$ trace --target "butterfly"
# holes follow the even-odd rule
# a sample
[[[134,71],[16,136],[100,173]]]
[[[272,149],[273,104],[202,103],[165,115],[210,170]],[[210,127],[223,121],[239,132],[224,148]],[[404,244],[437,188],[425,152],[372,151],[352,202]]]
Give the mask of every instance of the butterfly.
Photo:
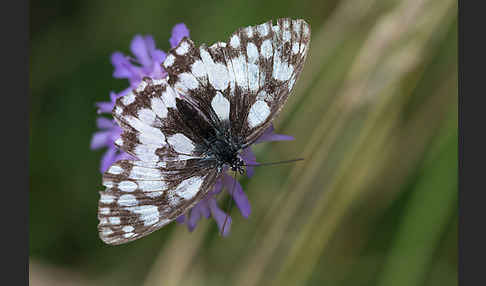
[[[270,125],[285,103],[303,68],[310,42],[310,27],[304,20],[283,18],[277,20],[274,26],[271,21],[258,25],[241,28],[232,34],[226,42],[218,42],[208,47],[204,44],[198,47],[188,38],[182,39],[178,46],[171,50],[162,64],[168,75],[162,79],[144,78],[137,88],[117,100],[112,113],[115,120],[124,131],[114,144],[138,160],[117,160],[103,175],[102,184],[106,189],[100,192],[98,211],[100,239],[106,243],[116,245],[126,243],[145,236],[161,228],[189,210],[209,193],[217,181],[228,168],[244,174],[245,165],[238,152],[254,143]]]

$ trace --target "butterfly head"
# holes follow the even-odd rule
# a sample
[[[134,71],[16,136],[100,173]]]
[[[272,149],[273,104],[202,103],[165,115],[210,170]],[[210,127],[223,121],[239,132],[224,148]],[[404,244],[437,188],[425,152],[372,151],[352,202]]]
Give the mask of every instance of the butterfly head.
[[[245,165],[244,161],[236,156],[235,156],[231,163],[230,164],[231,170],[235,172],[237,171],[242,175],[243,175],[245,171],[244,167]]]

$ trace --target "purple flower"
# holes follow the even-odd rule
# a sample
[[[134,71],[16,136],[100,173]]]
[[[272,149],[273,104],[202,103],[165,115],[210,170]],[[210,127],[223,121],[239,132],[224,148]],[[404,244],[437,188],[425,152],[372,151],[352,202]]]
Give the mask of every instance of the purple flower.
[[[116,52],[112,54],[111,61],[115,69],[112,75],[116,78],[127,78],[129,81],[132,88],[135,88],[141,81],[143,77],[147,76],[156,79],[164,78],[167,74],[163,69],[161,65],[167,55],[162,51],[155,48],[155,43],[152,36],[147,35],[147,36],[136,35],[132,41],[130,49],[135,56],[135,59],[124,55],[120,52]]]
[[[167,74],[161,65],[166,56],[165,52],[156,48],[154,38],[149,35],[144,36],[136,35],[129,46],[134,57],[127,56],[120,52],[112,53],[111,60],[114,67],[113,77],[128,79],[130,86],[119,93],[110,92],[110,101],[96,103],[98,114],[111,114],[117,99],[123,96],[140,84],[141,80],[145,77],[156,79],[165,78]],[[186,224],[189,231],[193,231],[202,217],[208,218],[212,217],[216,222],[220,231],[224,228],[223,236],[229,235],[232,220],[230,216],[220,209],[217,203],[217,196],[225,189],[231,196],[243,217],[248,218],[251,212],[251,206],[246,195],[238,181],[225,172],[221,179],[216,182],[214,187],[205,198],[193,207],[188,213],[177,218],[177,222]],[[97,126],[100,130],[93,135],[90,148],[96,149],[108,147],[101,160],[100,169],[102,173],[118,160],[127,159],[136,159],[115,146],[114,141],[120,137],[122,131],[115,121],[100,116],[97,120]],[[172,28],[172,35],[169,41],[172,49],[185,37],[189,37],[189,29],[182,22]],[[275,134],[272,124],[255,143],[274,141],[293,140],[291,136]],[[253,151],[249,147],[241,151],[240,157],[247,165],[258,165]],[[253,177],[254,167],[248,166],[246,170],[246,176]]]

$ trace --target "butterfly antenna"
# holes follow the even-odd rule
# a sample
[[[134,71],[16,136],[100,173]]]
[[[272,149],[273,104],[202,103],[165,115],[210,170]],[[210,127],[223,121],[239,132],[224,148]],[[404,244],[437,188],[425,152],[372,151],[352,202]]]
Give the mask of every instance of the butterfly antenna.
[[[237,173],[235,170],[234,175],[234,182],[231,191],[230,190],[231,194],[228,204],[227,211],[223,225],[221,231],[220,235],[223,236],[226,224],[229,217],[230,212],[231,213],[234,191],[236,187]]]
[[[273,162],[266,163],[252,164],[248,164],[244,166],[247,166],[257,167],[260,166],[265,166],[281,164],[289,163],[299,161],[304,160],[304,158],[299,158],[295,159],[288,160]]]

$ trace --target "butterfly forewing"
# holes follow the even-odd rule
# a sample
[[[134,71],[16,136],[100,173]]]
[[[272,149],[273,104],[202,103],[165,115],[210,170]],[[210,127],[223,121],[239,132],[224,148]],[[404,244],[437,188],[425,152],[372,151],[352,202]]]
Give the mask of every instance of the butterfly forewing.
[[[121,136],[115,143],[123,150],[140,160],[154,162],[177,161],[192,158],[201,158],[201,154],[197,147],[204,143],[204,136],[210,136],[214,129],[201,114],[186,101],[181,99],[180,94],[167,84],[166,79],[156,80],[145,78],[137,89],[125,96],[118,99],[114,107],[113,116],[124,131]]]
[[[254,142],[270,124],[283,106],[300,74],[307,54],[310,38],[310,26],[303,20],[279,19],[274,26],[271,21],[259,25],[241,28],[232,34],[226,43],[219,42],[212,45],[208,48],[203,44],[197,49],[191,40],[183,39],[179,45],[171,51],[163,65],[168,72],[168,82],[189,100],[195,102],[196,106],[201,110],[213,125],[217,125],[221,121],[229,121],[231,126],[231,133],[243,140],[243,145],[247,146]]]

